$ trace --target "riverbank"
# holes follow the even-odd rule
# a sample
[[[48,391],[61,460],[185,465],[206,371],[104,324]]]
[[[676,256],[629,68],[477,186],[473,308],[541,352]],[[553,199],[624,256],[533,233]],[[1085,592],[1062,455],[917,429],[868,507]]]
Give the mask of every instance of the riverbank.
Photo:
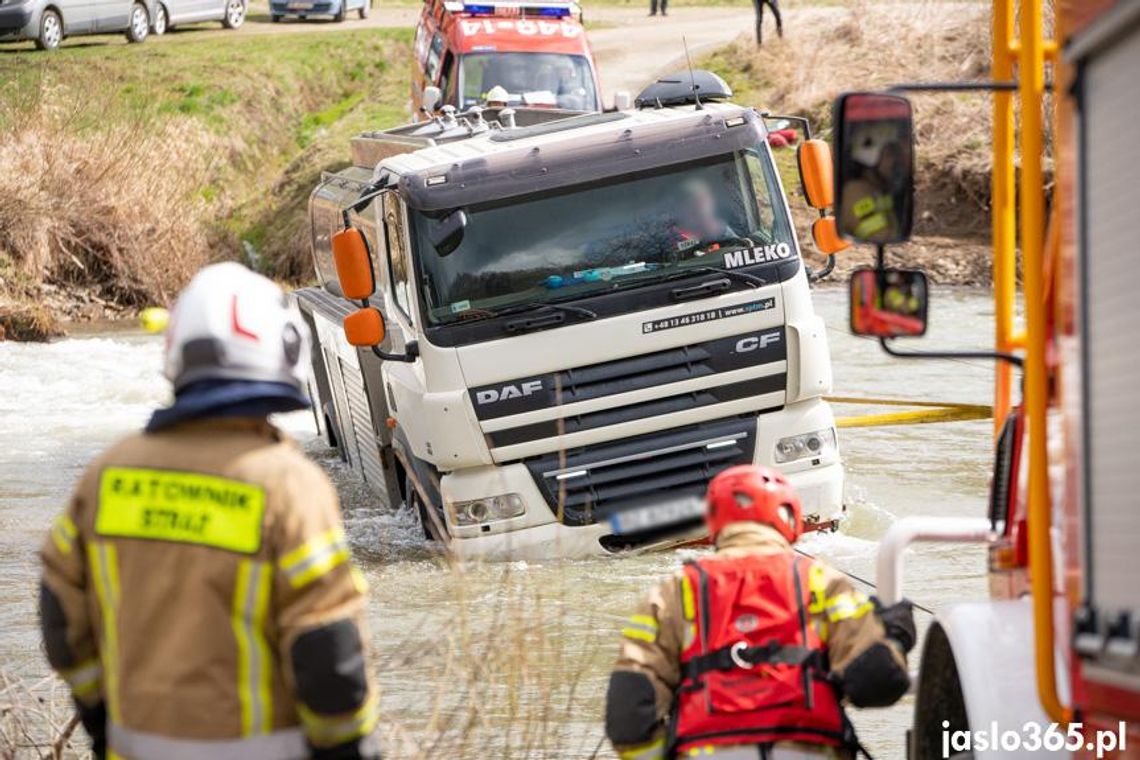
[[[237,258],[276,278],[296,282],[310,275],[309,253],[302,232],[305,200],[322,171],[347,164],[347,137],[365,128],[397,124],[405,115],[410,29],[380,29],[248,37],[237,46],[220,34],[160,39],[157,44],[69,47],[49,56],[13,50],[0,57],[0,306],[0,323],[11,338],[50,335],[53,322],[123,317],[151,304],[168,304],[192,273],[209,261]]]

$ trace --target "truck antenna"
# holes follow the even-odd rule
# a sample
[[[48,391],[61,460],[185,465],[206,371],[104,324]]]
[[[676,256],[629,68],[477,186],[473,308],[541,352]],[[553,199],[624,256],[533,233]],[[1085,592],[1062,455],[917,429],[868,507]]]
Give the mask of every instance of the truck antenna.
[[[694,99],[695,110],[704,110],[698,93],[699,87],[696,82],[690,52],[687,43],[687,39],[684,35],[682,38],[690,77],[690,82]]]

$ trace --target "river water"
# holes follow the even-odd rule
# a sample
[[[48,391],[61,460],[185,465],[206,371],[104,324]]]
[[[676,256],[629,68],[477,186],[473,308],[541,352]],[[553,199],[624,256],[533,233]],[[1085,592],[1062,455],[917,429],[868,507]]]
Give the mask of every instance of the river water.
[[[377,502],[315,437],[311,417],[301,412],[280,420],[331,473],[342,496],[351,543],[372,588],[369,618],[377,654],[389,758],[588,758],[599,744],[606,676],[622,621],[648,584],[677,567],[685,551],[620,559],[454,567],[422,538],[414,519]],[[60,701],[62,689],[45,690],[47,669],[40,653],[35,614],[38,545],[86,462],[109,443],[139,426],[168,393],[160,374],[161,339],[133,331],[83,333],[50,345],[0,343],[0,670],[35,686],[36,692]],[[891,521],[907,515],[983,516],[990,464],[989,421],[840,431],[847,472],[848,518],[839,534],[806,538],[802,548],[860,576],[873,579],[876,542]],[[829,323],[837,395],[989,403],[993,367],[981,362],[893,360],[881,353],[876,343],[849,335],[846,325],[846,294],[836,288],[816,291],[816,304]],[[933,609],[985,594],[985,560],[982,548],[928,546],[913,548],[908,559],[907,595]],[[928,346],[980,347],[992,340],[992,304],[987,293],[955,289],[935,289]],[[903,735],[912,707],[909,698],[889,710],[852,712],[865,745],[880,758],[903,757]],[[872,410],[837,404],[838,417]],[[611,757],[605,746],[597,757]]]

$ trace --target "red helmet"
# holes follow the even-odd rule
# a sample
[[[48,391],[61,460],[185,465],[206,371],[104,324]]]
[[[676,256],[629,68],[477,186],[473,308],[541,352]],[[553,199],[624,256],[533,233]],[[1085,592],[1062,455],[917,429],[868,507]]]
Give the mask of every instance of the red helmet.
[[[706,497],[706,520],[711,538],[715,539],[725,526],[732,523],[750,521],[765,524],[775,529],[790,543],[794,543],[802,533],[802,510],[799,496],[784,475],[775,469],[752,465],[740,465],[726,469],[711,480]]]

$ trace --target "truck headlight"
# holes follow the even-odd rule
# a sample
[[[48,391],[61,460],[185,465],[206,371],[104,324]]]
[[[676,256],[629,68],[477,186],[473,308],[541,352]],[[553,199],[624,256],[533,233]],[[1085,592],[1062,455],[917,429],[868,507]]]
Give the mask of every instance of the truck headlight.
[[[485,523],[517,517],[525,513],[525,505],[520,495],[514,493],[474,500],[454,502],[452,506],[457,524],[463,526],[477,525]]]
[[[775,462],[779,464],[787,463],[807,458],[818,458],[837,453],[837,436],[833,427],[809,433],[782,438],[777,443],[775,447]]]

